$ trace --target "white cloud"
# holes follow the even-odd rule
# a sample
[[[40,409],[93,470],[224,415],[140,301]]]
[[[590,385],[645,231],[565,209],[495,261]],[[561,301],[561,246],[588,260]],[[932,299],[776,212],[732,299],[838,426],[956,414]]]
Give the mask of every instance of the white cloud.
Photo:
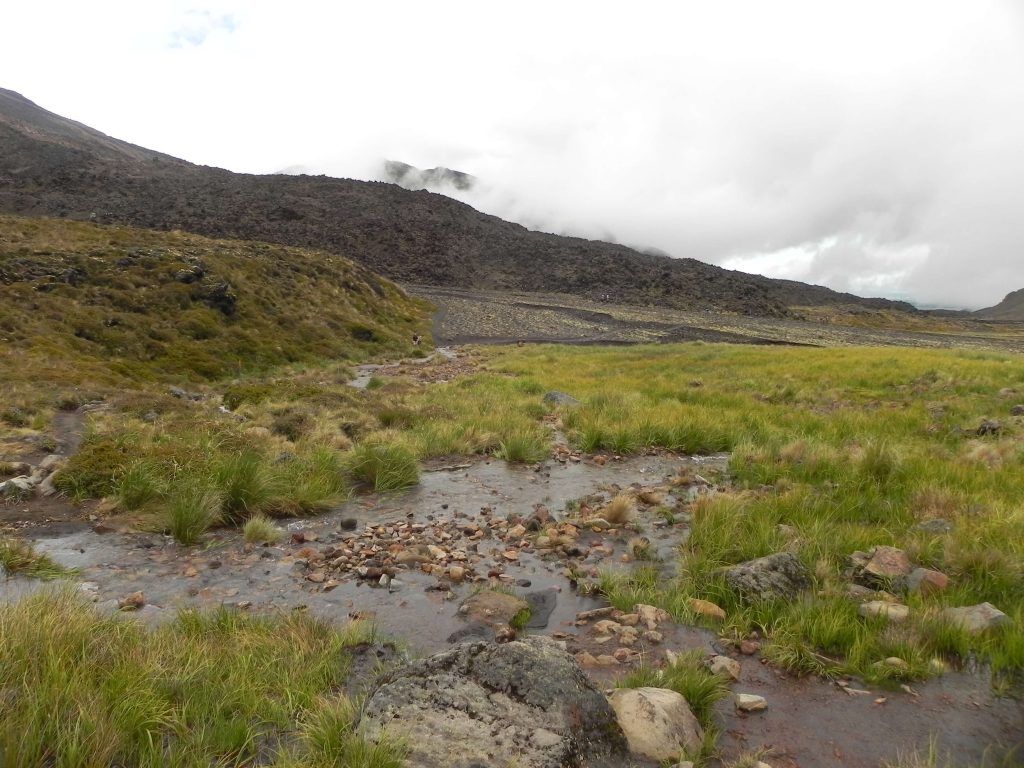
[[[981,306],[1024,284],[1024,218],[1017,213],[1024,159],[1018,144],[1024,125],[1024,14],[1013,0],[827,3],[791,0],[711,3],[583,2],[322,4],[309,1],[162,2],[26,3],[0,12],[8,36],[0,58],[9,86],[44,106],[122,138],[198,162],[252,172],[270,172],[293,165],[366,179],[384,156],[424,167],[444,165],[475,174],[485,183],[468,201],[484,210],[552,231],[600,237],[855,291],[906,294],[929,303]]]

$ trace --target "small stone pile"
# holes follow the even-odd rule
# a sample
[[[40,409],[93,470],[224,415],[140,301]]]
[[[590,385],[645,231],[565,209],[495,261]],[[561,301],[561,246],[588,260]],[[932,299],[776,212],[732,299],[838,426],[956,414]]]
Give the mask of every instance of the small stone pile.
[[[849,597],[860,602],[859,613],[865,617],[883,617],[891,623],[901,623],[910,616],[910,607],[900,601],[898,595],[908,593],[931,595],[943,593],[951,581],[946,574],[936,570],[915,566],[905,551],[894,547],[879,545],[866,552],[856,551],[850,555],[847,575],[853,583],[848,590]],[[969,632],[980,632],[1008,621],[1007,616],[989,603],[983,603],[978,605],[946,608],[942,614],[950,621],[960,625]]]
[[[64,465],[65,457],[53,454],[44,458],[39,464],[35,466],[22,462],[13,467],[18,474],[5,481],[0,482],[0,500],[20,499],[28,497],[38,493],[44,496],[52,496],[56,491],[53,482],[53,475]]]
[[[295,532],[292,541],[303,546],[292,554],[298,572],[325,591],[335,588],[343,578],[354,578],[389,587],[402,572],[417,570],[437,578],[441,585],[495,581],[512,584],[520,580],[506,571],[517,566],[523,557],[530,555],[564,563],[566,577],[597,576],[597,565],[616,552],[612,539],[634,528],[628,520],[612,522],[599,517],[605,497],[599,494],[582,503],[573,517],[557,520],[542,503],[535,506],[531,514],[499,516],[490,506],[484,506],[472,517],[459,513],[418,522],[410,520],[366,524],[360,531],[351,530],[330,538],[335,540],[318,547],[310,545],[319,538],[315,533]],[[637,504],[650,507],[665,502],[670,486],[628,489]],[[635,555],[628,552],[621,557],[627,560]],[[637,541],[634,548],[642,548],[644,542]]]
[[[651,605],[637,604],[629,614],[610,606],[577,613],[575,625],[579,627],[590,625],[594,643],[607,645],[610,652],[596,655],[584,650],[576,654],[576,659],[584,668],[603,667],[615,667],[621,664],[637,663],[643,659],[642,648],[647,645],[659,645],[664,639],[664,634],[658,630],[659,625],[671,621],[671,616],[664,610]]]

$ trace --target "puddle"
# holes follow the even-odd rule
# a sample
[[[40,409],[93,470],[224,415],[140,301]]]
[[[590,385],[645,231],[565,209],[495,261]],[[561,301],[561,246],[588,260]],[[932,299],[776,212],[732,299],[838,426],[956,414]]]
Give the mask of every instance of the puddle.
[[[307,580],[313,567],[301,556],[303,548],[343,547],[371,530],[415,522],[430,530],[482,521],[501,521],[510,515],[530,515],[539,504],[549,509],[555,521],[563,516],[567,503],[605,487],[658,484],[682,468],[708,462],[665,454],[608,462],[604,467],[588,462],[547,463],[535,469],[482,459],[448,468],[424,471],[419,486],[406,492],[357,497],[325,515],[281,522],[287,534],[300,532],[316,541],[307,543],[287,541],[274,546],[246,547],[238,531],[215,531],[200,548],[182,548],[165,536],[141,533],[96,533],[85,522],[35,531],[34,547],[62,564],[79,570],[79,581],[95,584],[98,603],[142,589],[148,604],[162,609],[221,604],[246,607],[254,611],[309,610],[328,619],[343,621],[356,615],[372,620],[386,634],[402,639],[416,652],[428,653],[448,646],[448,638],[467,626],[457,609],[460,602],[490,581],[521,593],[545,593],[556,598],[545,628],[530,631],[571,633],[576,613],[599,606],[599,602],[576,593],[565,574],[566,558],[517,547],[518,560],[510,562],[503,555],[510,546],[498,538],[481,539],[472,555],[477,581],[451,585],[449,590],[437,590],[439,578],[415,568],[397,570],[389,588],[372,585],[353,571],[327,574],[336,586]],[[596,577],[598,567],[624,567],[620,558],[632,533],[622,531],[616,536],[580,531],[581,569]],[[669,526],[659,519],[645,525],[645,534],[665,563],[672,563],[686,525]],[[19,596],[34,583],[12,578],[0,586],[0,599]],[[711,464],[724,470],[725,456],[710,459]],[[500,569],[501,577],[486,577]]]

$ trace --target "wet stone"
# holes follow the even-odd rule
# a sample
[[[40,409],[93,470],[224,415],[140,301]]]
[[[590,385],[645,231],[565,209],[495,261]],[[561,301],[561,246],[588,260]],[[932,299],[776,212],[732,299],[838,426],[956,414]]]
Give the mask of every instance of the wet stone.
[[[741,693],[737,693],[734,700],[736,709],[741,712],[754,712],[766,710],[768,706],[767,700],[763,697],[758,695]]]

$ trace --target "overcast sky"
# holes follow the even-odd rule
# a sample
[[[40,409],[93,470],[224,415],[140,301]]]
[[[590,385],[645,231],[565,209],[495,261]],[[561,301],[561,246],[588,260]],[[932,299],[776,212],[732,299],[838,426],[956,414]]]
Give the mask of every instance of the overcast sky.
[[[5,3],[0,11],[0,86],[14,89],[42,106],[122,139],[199,163],[259,174],[297,165],[333,175],[371,178],[383,157],[427,167],[444,165],[480,176],[482,186],[463,199],[481,209],[544,230],[607,239],[754,272],[818,283],[861,294],[907,297],[926,305],[980,308],[1024,285],[1024,3],[1010,0],[664,2],[327,2],[227,0]]]

